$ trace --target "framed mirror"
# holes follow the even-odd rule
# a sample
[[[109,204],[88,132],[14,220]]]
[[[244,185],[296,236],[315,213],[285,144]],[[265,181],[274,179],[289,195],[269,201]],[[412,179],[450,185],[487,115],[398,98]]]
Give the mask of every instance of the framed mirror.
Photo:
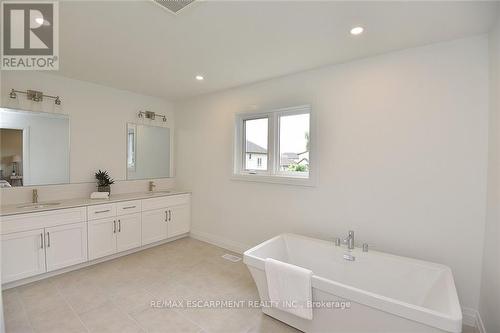
[[[171,177],[171,132],[170,128],[139,124],[129,123],[127,126],[127,134],[126,138],[127,146],[127,179],[132,180],[158,178],[166,178]]]
[[[24,186],[58,184],[65,184],[70,182],[70,144],[69,119],[68,115],[0,108],[0,187],[5,188]]]

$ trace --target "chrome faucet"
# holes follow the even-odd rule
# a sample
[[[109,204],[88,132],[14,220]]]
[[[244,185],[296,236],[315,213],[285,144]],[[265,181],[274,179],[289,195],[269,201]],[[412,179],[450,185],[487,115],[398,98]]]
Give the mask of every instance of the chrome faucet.
[[[38,204],[38,193],[37,189],[33,189],[32,192],[32,203],[36,204],[37,202]]]
[[[352,230],[348,232],[348,237],[343,240],[344,243],[348,245],[347,246],[349,250],[353,250],[354,248],[354,230],[353,232]]]
[[[149,181],[149,192],[154,192],[155,187],[156,189],[156,183],[155,185],[154,181]]]

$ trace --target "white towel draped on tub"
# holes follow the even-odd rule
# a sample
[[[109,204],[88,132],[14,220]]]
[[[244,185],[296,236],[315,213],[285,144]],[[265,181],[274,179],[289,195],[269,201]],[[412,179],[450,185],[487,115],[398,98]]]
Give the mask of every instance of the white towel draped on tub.
[[[312,275],[312,271],[301,267],[275,260],[271,258],[267,258],[265,264],[265,269],[267,281],[269,297],[273,305],[282,310],[308,320],[312,320],[313,315],[311,306],[312,298],[312,287],[311,283]]]

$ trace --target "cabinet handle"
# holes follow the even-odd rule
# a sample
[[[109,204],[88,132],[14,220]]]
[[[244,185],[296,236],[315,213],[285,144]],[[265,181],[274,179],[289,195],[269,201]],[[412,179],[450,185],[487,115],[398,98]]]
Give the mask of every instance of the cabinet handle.
[[[169,221],[171,221],[171,214],[172,216],[171,210],[169,210]]]
[[[41,247],[42,250],[44,247],[44,240],[43,233],[40,233]]]
[[[121,208],[123,209],[129,209],[136,208],[136,206],[128,206],[126,207]]]
[[[106,209],[108,210],[95,211],[95,214],[98,214],[103,213],[110,212],[110,209]]]
[[[51,233],[47,232],[47,247],[50,247],[50,234]]]
[[[116,221],[117,220],[113,221],[113,233],[116,233]]]
[[[118,232],[121,232],[121,220],[118,220]]]
[[[165,211],[165,222],[168,222],[168,211]]]

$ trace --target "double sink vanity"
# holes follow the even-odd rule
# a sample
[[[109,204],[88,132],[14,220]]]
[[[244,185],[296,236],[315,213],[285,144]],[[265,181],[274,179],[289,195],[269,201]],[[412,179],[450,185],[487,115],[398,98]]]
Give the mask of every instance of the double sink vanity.
[[[145,248],[180,238],[188,234],[190,229],[190,193],[177,191],[159,191],[155,192],[136,193],[112,195],[109,199],[77,199],[48,203],[1,206],[0,214],[1,264],[3,288],[9,288],[46,277],[127,254]]]
[[[120,182],[135,181],[130,187],[124,182],[121,190],[138,191],[137,183],[150,181],[150,192],[111,195],[108,199],[74,199],[38,203],[38,191],[33,189],[33,203],[0,206],[1,270],[2,288],[9,288],[113,258],[188,235],[190,228],[190,192],[172,191],[153,191],[155,186],[150,180],[170,178],[173,163],[172,148],[172,133],[169,122],[164,121],[155,122],[155,117],[147,119],[139,118],[134,122],[123,123],[123,151],[119,146],[107,150],[101,147],[99,152],[109,158],[104,162],[89,162],[86,148],[70,143],[70,115],[57,112],[44,112],[4,108],[0,108],[0,137],[2,141],[0,152],[0,184],[2,198],[19,194],[17,188],[24,186],[31,187],[81,183],[89,183],[97,169],[113,169],[113,179]],[[74,141],[93,142],[94,137],[90,135]],[[70,165],[70,152],[74,159],[82,162]],[[125,149],[126,159],[120,160]],[[88,188],[80,194],[86,197]],[[3,202],[17,202],[11,198]]]

